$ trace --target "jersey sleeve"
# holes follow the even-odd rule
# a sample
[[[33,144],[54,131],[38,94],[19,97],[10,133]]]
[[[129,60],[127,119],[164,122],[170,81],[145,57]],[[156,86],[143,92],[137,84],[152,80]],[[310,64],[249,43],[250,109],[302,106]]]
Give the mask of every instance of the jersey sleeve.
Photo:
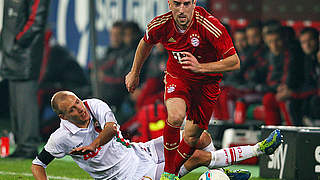
[[[41,161],[37,156],[32,162],[32,164],[38,165],[43,167],[44,168],[48,167],[47,166],[46,164]]]
[[[41,166],[45,168],[46,168],[49,163],[55,158],[62,158],[72,149],[64,144],[63,141],[65,141],[65,138],[62,137],[66,136],[62,133],[59,133],[58,130],[51,135],[43,149],[40,154],[38,154],[36,158],[32,161],[32,164],[40,165]]]
[[[228,32],[224,26],[220,23],[218,19],[209,17],[208,19],[209,23],[207,24],[210,24],[206,26],[206,35],[210,42],[214,47],[217,51],[218,55],[218,57],[222,57],[223,59],[233,55],[236,54],[236,50],[235,49],[231,38]]]
[[[146,43],[151,44],[155,44],[159,42],[160,42],[161,35],[161,31],[157,28],[156,27],[157,23],[156,25],[156,19],[153,20],[148,24],[143,38]]]
[[[45,168],[47,167],[47,166],[55,157],[53,156],[48,152],[44,149],[43,149],[40,154],[38,154],[36,158],[32,161],[32,165],[33,164],[39,165]]]
[[[90,107],[94,117],[98,120],[102,128],[103,127],[104,127],[107,122],[113,122],[117,124],[116,118],[115,118],[114,114],[109,106],[104,102],[98,99],[91,99],[87,101]]]
[[[45,150],[49,153],[56,158],[62,158],[68,153],[68,149],[64,147],[61,143],[60,141],[59,143],[59,139],[64,139],[62,138],[53,137],[53,135],[51,135],[47,143],[44,147]]]

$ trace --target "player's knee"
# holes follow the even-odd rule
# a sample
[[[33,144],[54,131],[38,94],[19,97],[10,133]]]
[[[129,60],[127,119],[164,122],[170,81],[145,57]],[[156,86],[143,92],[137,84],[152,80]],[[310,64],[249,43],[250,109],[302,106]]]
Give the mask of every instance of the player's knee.
[[[190,158],[189,158],[191,162],[196,163],[199,165],[204,165],[204,166],[209,164],[211,160],[211,158],[209,157],[211,157],[209,152],[207,152],[200,150],[196,150]]]
[[[201,149],[207,146],[212,142],[211,135],[206,131],[204,131],[200,137],[200,138],[198,142],[196,147],[197,149]]]
[[[190,136],[189,137],[185,136],[184,139],[187,144],[192,147],[195,147],[199,141],[200,138],[196,137]]]
[[[171,125],[176,126],[181,126],[183,122],[185,115],[186,114],[182,113],[176,112],[178,113],[172,113],[168,114],[168,121]]]

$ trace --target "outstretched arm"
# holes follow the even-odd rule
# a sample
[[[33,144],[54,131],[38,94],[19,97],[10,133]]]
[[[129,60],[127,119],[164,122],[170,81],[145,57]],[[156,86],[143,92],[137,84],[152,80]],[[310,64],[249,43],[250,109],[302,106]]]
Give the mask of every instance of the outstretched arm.
[[[147,43],[142,39],[141,39],[138,45],[134,59],[132,67],[129,73],[126,75],[125,82],[127,88],[130,93],[133,93],[136,88],[139,84],[139,75],[142,67],[145,61],[149,55],[152,49],[153,45]]]
[[[240,69],[240,61],[237,54],[232,55],[226,58],[216,62],[203,63],[199,63],[198,61],[191,53],[187,52],[183,52],[183,54],[186,56],[181,59],[183,67],[181,68],[185,69],[188,69],[194,72],[201,73],[209,73],[222,72],[235,70]]]
[[[33,164],[32,164],[31,168],[33,175],[36,180],[47,180],[47,176],[46,173],[45,168],[39,165]]]
[[[95,152],[95,151],[98,147],[103,145],[109,142],[117,133],[117,127],[115,123],[113,122],[107,122],[104,127],[104,129],[100,132],[98,136],[90,145],[76,148],[71,151],[70,154],[76,155],[80,154],[81,155],[86,154],[90,152]]]

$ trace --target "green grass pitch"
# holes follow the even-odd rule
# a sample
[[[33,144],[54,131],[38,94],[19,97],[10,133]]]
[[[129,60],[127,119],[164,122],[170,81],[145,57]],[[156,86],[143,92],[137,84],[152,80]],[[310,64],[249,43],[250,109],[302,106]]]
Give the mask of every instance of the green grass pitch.
[[[87,173],[78,167],[76,163],[71,160],[71,158],[66,158],[62,159],[57,159],[50,163],[46,170],[49,177],[49,179],[72,180],[77,180],[92,179]],[[3,158],[0,158],[0,180],[33,180],[32,174],[30,168],[32,160]],[[204,168],[199,168],[180,179],[183,180],[197,180],[202,173],[207,169]],[[253,172],[259,167],[253,166],[254,169],[250,169],[251,166],[232,166],[231,169],[245,168],[250,170],[253,174],[253,176],[257,176],[257,172]],[[257,177],[252,177],[251,180],[265,180]]]

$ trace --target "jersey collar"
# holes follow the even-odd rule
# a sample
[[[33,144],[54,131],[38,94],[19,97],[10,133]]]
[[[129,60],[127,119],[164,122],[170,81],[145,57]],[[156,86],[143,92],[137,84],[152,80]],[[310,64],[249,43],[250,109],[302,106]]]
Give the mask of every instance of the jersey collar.
[[[78,127],[74,124],[66,120],[62,119],[61,118],[60,127],[63,127],[69,131],[73,134],[75,134],[80,131],[88,128],[80,128]],[[89,128],[91,123],[92,123],[91,119],[93,118],[90,118],[90,121],[88,127]]]

